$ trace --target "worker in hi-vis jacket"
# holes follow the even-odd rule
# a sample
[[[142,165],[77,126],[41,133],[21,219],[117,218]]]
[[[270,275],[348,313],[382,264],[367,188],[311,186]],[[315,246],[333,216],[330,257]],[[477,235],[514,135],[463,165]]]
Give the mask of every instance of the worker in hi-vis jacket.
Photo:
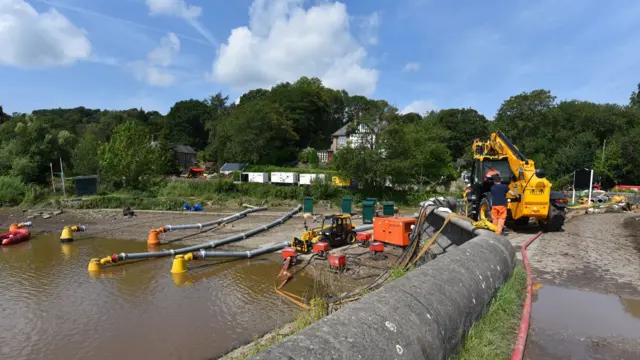
[[[499,175],[496,174],[492,176],[493,184],[491,187],[492,202],[491,209],[492,222],[497,228],[496,234],[501,235],[503,230],[507,215],[507,194],[515,196],[514,192],[509,189],[508,185],[501,183],[501,179]]]

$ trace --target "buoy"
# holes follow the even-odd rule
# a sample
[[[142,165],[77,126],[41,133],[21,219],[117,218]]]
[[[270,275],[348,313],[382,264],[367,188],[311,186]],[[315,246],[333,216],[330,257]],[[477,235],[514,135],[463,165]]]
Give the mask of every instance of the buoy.
[[[25,222],[23,223],[12,223],[9,228],[9,232],[10,232],[26,227],[30,227],[32,226],[32,222]]]
[[[160,228],[156,229],[149,230],[149,234],[147,244],[149,246],[156,246],[160,244],[160,240],[158,234],[164,232],[164,228]]]
[[[92,258],[89,263],[88,266],[88,271],[91,272],[96,272],[101,270],[102,268],[102,264],[100,260],[100,258]]]
[[[187,271],[186,262],[184,256],[185,255],[176,255],[173,261],[171,271],[169,271],[173,274],[176,274],[183,273]]]
[[[80,225],[75,225],[73,226],[65,226],[62,231],[60,237],[60,241],[63,242],[71,242],[74,240],[73,237],[73,232],[79,231],[81,232],[86,231],[86,226]]]

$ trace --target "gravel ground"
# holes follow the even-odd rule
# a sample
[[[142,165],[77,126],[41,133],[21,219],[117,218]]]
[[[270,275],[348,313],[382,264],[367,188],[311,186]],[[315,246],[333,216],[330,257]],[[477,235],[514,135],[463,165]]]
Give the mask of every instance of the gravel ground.
[[[638,313],[640,305],[640,214],[628,213],[605,213],[588,215],[577,215],[567,222],[563,232],[547,233],[531,244],[527,250],[535,283],[541,283],[542,287],[534,296],[531,325],[525,358],[533,360],[557,359],[640,359],[640,319]],[[512,234],[512,243],[518,247],[537,230],[531,229],[523,234]],[[617,317],[620,319],[612,324],[607,324]]]

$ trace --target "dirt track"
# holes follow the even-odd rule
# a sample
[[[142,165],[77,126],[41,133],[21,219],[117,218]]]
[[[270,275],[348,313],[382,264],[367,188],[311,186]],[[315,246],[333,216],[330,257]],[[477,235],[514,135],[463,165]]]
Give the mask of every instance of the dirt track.
[[[535,283],[539,283],[543,286],[534,294],[531,324],[525,357],[532,360],[565,359],[640,359],[640,214],[618,213],[605,214],[579,215],[567,222],[563,232],[545,234],[533,243],[527,250]],[[513,244],[518,246],[534,233],[533,229],[527,234],[523,234],[512,240]]]

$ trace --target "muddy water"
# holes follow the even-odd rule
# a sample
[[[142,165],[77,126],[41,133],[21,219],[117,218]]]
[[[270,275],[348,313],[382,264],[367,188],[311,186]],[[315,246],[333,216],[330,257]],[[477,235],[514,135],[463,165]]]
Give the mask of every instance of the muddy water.
[[[297,308],[276,295],[273,290],[273,281],[280,268],[277,255],[215,264],[200,262],[186,276],[172,277],[169,271],[172,263],[169,258],[142,261],[103,270],[99,277],[93,278],[86,272],[89,258],[115,253],[146,251],[146,244],[129,241],[101,239],[78,239],[72,244],[61,244],[56,236],[36,236],[31,241],[0,249],[0,359],[26,359],[204,359],[217,357],[234,347],[250,341],[256,336],[288,322]],[[313,280],[297,275],[286,289],[299,294],[313,287]]]
[[[640,300],[577,290],[547,285],[543,286],[533,297],[532,322],[533,335],[528,343],[527,359],[640,359]]]

